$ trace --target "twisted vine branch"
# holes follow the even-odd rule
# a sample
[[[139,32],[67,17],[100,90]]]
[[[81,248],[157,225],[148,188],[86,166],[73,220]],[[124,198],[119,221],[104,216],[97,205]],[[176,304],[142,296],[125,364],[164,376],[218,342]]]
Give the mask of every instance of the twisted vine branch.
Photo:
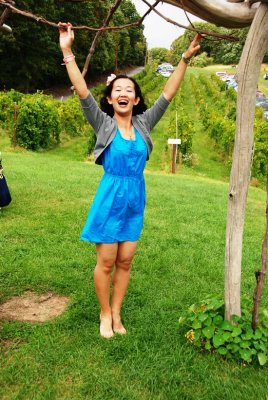
[[[223,39],[231,41],[238,41],[239,39],[229,35],[223,35],[218,33],[196,29],[192,24],[192,27],[187,27],[173,20],[166,17],[161,13],[155,9],[160,0],[156,0],[152,6],[147,0],[142,0],[148,7],[147,12],[138,20],[131,23],[118,26],[109,26],[111,19],[123,0],[116,0],[114,4],[110,9],[106,18],[102,26],[98,28],[86,26],[85,25],[79,26],[73,26],[73,29],[76,30],[82,29],[84,30],[95,31],[96,33],[92,43],[83,68],[82,75],[85,76],[88,70],[89,65],[93,54],[94,54],[97,42],[102,33],[106,31],[119,30],[127,29],[131,27],[138,26],[142,24],[146,16],[152,11],[168,22],[181,28],[187,29],[191,31],[200,33],[209,36],[213,36],[219,39]],[[4,11],[2,15],[6,17],[8,14],[13,13],[18,14],[28,18],[33,19],[39,23],[42,23],[52,27],[58,28],[58,24],[50,21],[41,16],[37,16],[30,12],[21,10],[16,7],[14,1],[10,0],[0,0],[0,6],[5,7]],[[80,0],[75,1],[80,2]],[[0,19],[1,22],[1,16]]]
[[[166,17],[161,13],[155,9],[156,5],[160,2],[160,0],[156,1],[156,2],[153,6],[145,0],[141,0],[149,7],[149,10],[138,20],[131,23],[117,26],[102,26],[98,28],[86,26],[86,25],[77,26],[73,26],[73,29],[76,30],[82,29],[92,31],[103,31],[118,30],[127,29],[136,26],[141,25],[145,17],[152,11],[156,12],[159,16],[169,23],[170,23],[184,29],[205,34],[208,36],[214,36],[221,39],[232,41],[239,41],[239,38],[229,35],[225,35],[210,31],[200,30],[193,28],[188,27],[184,25],[180,24],[173,20]],[[58,28],[58,24],[50,21],[41,16],[37,16],[30,12],[21,10],[14,6],[7,0],[0,0],[0,6],[8,8],[14,13],[21,15],[28,18],[33,19],[37,22],[42,23],[48,25],[52,27]]]

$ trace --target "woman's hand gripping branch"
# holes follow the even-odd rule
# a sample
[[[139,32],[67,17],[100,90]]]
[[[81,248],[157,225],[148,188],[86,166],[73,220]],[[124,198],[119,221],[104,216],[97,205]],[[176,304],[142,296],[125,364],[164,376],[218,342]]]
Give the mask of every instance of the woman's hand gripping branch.
[[[170,77],[167,82],[164,88],[163,93],[165,98],[170,102],[176,94],[180,86],[185,74],[189,60],[195,55],[200,48],[200,42],[203,36],[200,34],[196,34],[194,38],[190,44],[188,49],[183,53],[182,58],[179,63],[175,70]]]
[[[59,39],[60,47],[62,51],[63,55],[63,65],[66,65],[67,72],[76,92],[80,98],[87,98],[89,91],[87,85],[84,78],[81,73],[75,61],[75,57],[72,51],[72,46],[74,39],[74,32],[70,23],[63,23],[59,22],[58,27],[59,25]]]

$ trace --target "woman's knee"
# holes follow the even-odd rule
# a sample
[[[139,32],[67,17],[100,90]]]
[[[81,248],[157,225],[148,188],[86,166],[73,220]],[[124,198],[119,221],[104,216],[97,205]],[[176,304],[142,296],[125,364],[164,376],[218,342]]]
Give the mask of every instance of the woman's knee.
[[[136,251],[137,247],[137,242],[127,242],[127,241],[119,244],[117,256],[115,263],[116,267],[121,269],[128,270],[131,268],[132,261]]]
[[[95,272],[96,270],[100,270],[106,273],[110,273],[112,270],[115,263],[115,260],[113,259],[101,259],[103,260],[98,260],[95,268]]]
[[[101,247],[97,247],[97,262],[95,270],[101,269],[103,272],[107,272],[108,274],[112,270],[116,260],[117,252],[117,247],[114,246],[110,247],[106,245]]]
[[[116,267],[117,268],[118,268],[122,269],[126,271],[130,270],[131,266],[132,260],[133,257],[126,257],[122,258],[118,258],[115,263]]]

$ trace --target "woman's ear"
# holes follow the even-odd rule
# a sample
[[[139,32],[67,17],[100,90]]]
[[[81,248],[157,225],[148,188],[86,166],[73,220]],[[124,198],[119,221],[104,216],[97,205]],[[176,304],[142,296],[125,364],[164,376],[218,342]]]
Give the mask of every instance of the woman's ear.
[[[135,100],[134,105],[136,106],[140,101],[140,97],[136,97]]]
[[[113,104],[112,103],[111,97],[107,96],[106,98],[109,104]]]

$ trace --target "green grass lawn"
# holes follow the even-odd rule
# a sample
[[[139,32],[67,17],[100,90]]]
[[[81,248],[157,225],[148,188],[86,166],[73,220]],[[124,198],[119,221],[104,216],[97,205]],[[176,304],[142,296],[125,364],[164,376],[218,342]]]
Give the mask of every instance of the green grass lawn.
[[[186,343],[185,330],[178,323],[180,317],[192,303],[201,301],[206,295],[223,294],[226,213],[228,197],[228,171],[196,120],[194,143],[194,151],[198,161],[191,169],[179,165],[175,175],[170,174],[170,165],[165,154],[167,121],[164,116],[153,132],[155,149],[146,169],[147,202],[145,214],[145,225],[134,261],[130,286],[124,304],[122,317],[129,334],[125,336],[114,336],[110,341],[99,337],[99,309],[95,294],[92,274],[95,263],[95,245],[80,241],[80,233],[102,174],[102,168],[86,160],[85,155],[87,144],[86,137],[76,138],[51,151],[36,153],[12,149],[5,133],[0,130],[0,149],[3,153],[5,171],[12,195],[12,203],[0,212],[1,239],[0,244],[0,304],[15,295],[20,295],[29,290],[39,293],[53,292],[69,296],[71,302],[64,314],[52,321],[44,323],[30,323],[10,321],[0,321],[1,353],[0,398],[4,400],[45,400],[222,400],[267,400],[268,384],[267,367],[247,366],[231,361],[226,361],[213,354],[201,353]],[[249,191],[244,237],[242,281],[242,295],[252,298],[255,284],[255,272],[260,266],[260,257],[265,225],[265,191],[251,187]],[[265,287],[262,305],[268,306],[267,295],[268,291]],[[185,106],[194,113],[191,97]]]
[[[1,233],[1,302],[29,290],[41,293],[51,291],[70,296],[70,305],[64,314],[52,322],[43,323],[1,322],[1,364],[0,399],[130,399],[166,399],[266,399],[268,386],[267,369],[227,362],[213,355],[200,353],[186,343],[183,330],[178,323],[179,316],[193,303],[210,294],[223,293],[226,208],[228,185],[218,180],[181,174],[173,175],[146,172],[147,202],[144,230],[134,262],[131,282],[124,305],[123,316],[128,333],[125,337],[117,336],[107,342],[98,335],[98,306],[94,291],[92,276],[95,260],[95,246],[80,241],[79,236],[90,204],[102,173],[101,168],[91,163],[73,161],[68,151],[66,157],[44,153],[16,152],[9,150],[4,155],[6,176],[12,193],[13,201],[0,215]],[[242,293],[252,297],[254,285],[254,272],[259,266],[261,244],[264,228],[265,194],[261,189],[250,188],[245,232]],[[267,288],[263,297],[267,299]]]

